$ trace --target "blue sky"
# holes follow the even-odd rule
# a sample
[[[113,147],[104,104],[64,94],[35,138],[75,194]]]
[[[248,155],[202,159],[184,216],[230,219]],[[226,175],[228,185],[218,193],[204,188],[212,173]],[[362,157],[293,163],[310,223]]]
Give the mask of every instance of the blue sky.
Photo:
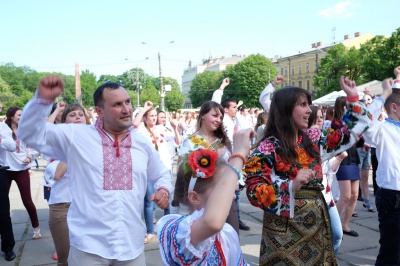
[[[180,0],[154,0],[140,1],[128,0],[98,1],[80,0],[57,1],[43,0],[39,1],[15,0],[0,3],[1,14],[0,19],[1,30],[0,39],[0,63],[11,62],[18,66],[26,65],[38,71],[55,71],[73,75],[75,63],[79,63],[82,70],[87,69],[98,77],[102,74],[118,75],[137,66],[154,76],[158,76],[158,67],[157,52],[160,51],[163,76],[172,76],[181,84],[181,77],[190,60],[195,64],[200,64],[203,58],[260,53],[268,57],[285,56],[302,51],[310,50],[312,43],[320,41],[325,45],[332,43],[333,27],[336,42],[342,40],[346,33],[353,37],[355,32],[368,33],[390,36],[399,26],[396,19],[398,15],[398,0],[360,0],[356,1],[312,0],[303,1],[295,0],[229,0],[204,0],[200,1]],[[141,42],[149,43],[144,46]]]

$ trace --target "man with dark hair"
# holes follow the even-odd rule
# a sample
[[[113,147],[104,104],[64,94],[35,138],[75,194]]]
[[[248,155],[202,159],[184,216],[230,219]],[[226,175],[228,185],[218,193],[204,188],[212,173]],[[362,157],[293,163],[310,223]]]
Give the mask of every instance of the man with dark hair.
[[[11,219],[10,214],[10,205],[9,198],[8,183],[6,173],[6,169],[9,168],[5,166],[6,158],[6,150],[12,152],[16,150],[15,142],[12,137],[12,132],[10,128],[4,123],[0,121],[0,224],[1,246],[1,251],[5,253],[5,258],[7,261],[11,261],[15,259],[16,255],[13,250],[15,243],[13,232]]]
[[[60,76],[47,76],[40,81],[38,90],[34,98],[25,107],[19,123],[18,136],[28,145],[42,151],[42,153],[69,164],[70,189],[72,200],[68,215],[68,222],[71,246],[68,261],[70,266],[79,265],[119,265],[140,266],[145,265],[144,246],[145,227],[141,218],[148,179],[157,191],[150,197],[160,208],[165,209],[169,204],[169,195],[172,188],[169,171],[162,164],[158,153],[150,142],[137,132],[132,130],[132,109],[131,100],[126,90],[116,83],[107,83],[99,87],[94,94],[95,107],[98,117],[95,125],[62,124],[58,125],[46,123],[45,118],[53,102],[65,89]]]

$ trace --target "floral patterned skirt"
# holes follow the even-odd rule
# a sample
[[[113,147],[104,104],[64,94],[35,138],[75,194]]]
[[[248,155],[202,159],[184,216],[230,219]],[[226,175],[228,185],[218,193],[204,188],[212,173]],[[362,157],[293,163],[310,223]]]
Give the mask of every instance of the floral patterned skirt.
[[[293,219],[286,218],[265,212],[264,215],[262,239],[260,251],[260,265],[333,265],[337,265],[334,253],[331,232],[331,228],[329,215],[326,203],[321,192],[317,190],[303,188],[296,192],[295,197],[296,204]]]

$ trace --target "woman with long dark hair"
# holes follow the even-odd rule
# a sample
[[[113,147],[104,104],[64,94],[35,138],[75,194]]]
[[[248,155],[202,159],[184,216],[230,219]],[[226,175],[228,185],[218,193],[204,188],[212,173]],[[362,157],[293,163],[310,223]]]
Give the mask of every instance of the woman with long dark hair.
[[[359,236],[357,232],[349,228],[349,224],[351,217],[357,215],[354,211],[356,206],[358,195],[360,175],[359,166],[360,160],[355,146],[352,146],[346,151],[348,155],[341,163],[336,175],[338,181],[340,193],[339,199],[337,202],[337,208],[340,216],[343,216],[342,223],[343,233],[355,237]],[[343,117],[346,107],[346,97],[338,97],[335,102],[334,109],[334,117],[330,126],[334,129],[340,128],[344,122]]]
[[[364,107],[357,102],[358,98],[357,90],[354,82],[341,77],[340,82],[341,87],[347,93],[349,123],[337,130],[322,131],[318,129],[308,129],[308,119],[311,113],[311,95],[309,91],[296,87],[288,87],[275,91],[272,100],[266,129],[262,139],[246,163],[245,170],[247,174],[247,195],[251,204],[264,210],[264,217],[260,256],[260,265],[269,265],[282,263],[296,265],[337,265],[333,249],[329,216],[323,195],[322,174],[321,162],[330,158],[351,146],[357,140],[357,136],[368,127],[370,120]]]
[[[26,146],[22,141],[18,139],[16,135],[20,117],[23,111],[17,106],[13,106],[8,109],[6,113],[6,124],[10,127],[14,141],[16,142],[17,148],[15,152],[6,151],[7,155],[6,159],[7,163],[5,164],[10,167],[7,171],[8,185],[9,191],[13,180],[14,180],[18,186],[23,203],[29,215],[34,232],[33,233],[33,239],[37,239],[41,238],[38,216],[36,208],[32,200],[31,194],[30,177],[29,171],[32,165],[34,158],[38,155],[37,151]]]
[[[220,157],[227,161],[232,153],[232,145],[223,128],[223,123],[224,111],[222,105],[213,101],[206,101],[201,107],[197,121],[196,132],[184,140],[179,150],[180,161],[182,161],[182,157],[192,151],[199,149],[210,149],[219,153]],[[237,213],[237,206],[235,201],[233,200],[230,212],[227,221],[236,231],[239,235],[239,221]],[[171,206],[179,206],[179,202],[173,201]],[[243,183],[243,181],[239,181]]]

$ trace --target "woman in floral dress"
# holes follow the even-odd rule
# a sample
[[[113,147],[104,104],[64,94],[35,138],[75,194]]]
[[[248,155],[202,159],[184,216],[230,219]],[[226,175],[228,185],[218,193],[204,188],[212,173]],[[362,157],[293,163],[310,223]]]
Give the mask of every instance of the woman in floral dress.
[[[370,122],[366,109],[358,103],[358,94],[354,82],[341,76],[340,83],[341,87],[347,94],[348,108],[343,120],[347,123],[337,130],[307,129],[310,114],[311,94],[302,88],[292,87],[283,88],[275,92],[271,102],[270,115],[263,137],[247,161],[245,168],[247,176],[247,195],[251,204],[264,210],[264,216],[262,236],[260,251],[260,265],[337,265],[333,249],[329,216],[325,199],[321,192],[323,188],[321,162],[330,158],[351,146],[368,126]]]

